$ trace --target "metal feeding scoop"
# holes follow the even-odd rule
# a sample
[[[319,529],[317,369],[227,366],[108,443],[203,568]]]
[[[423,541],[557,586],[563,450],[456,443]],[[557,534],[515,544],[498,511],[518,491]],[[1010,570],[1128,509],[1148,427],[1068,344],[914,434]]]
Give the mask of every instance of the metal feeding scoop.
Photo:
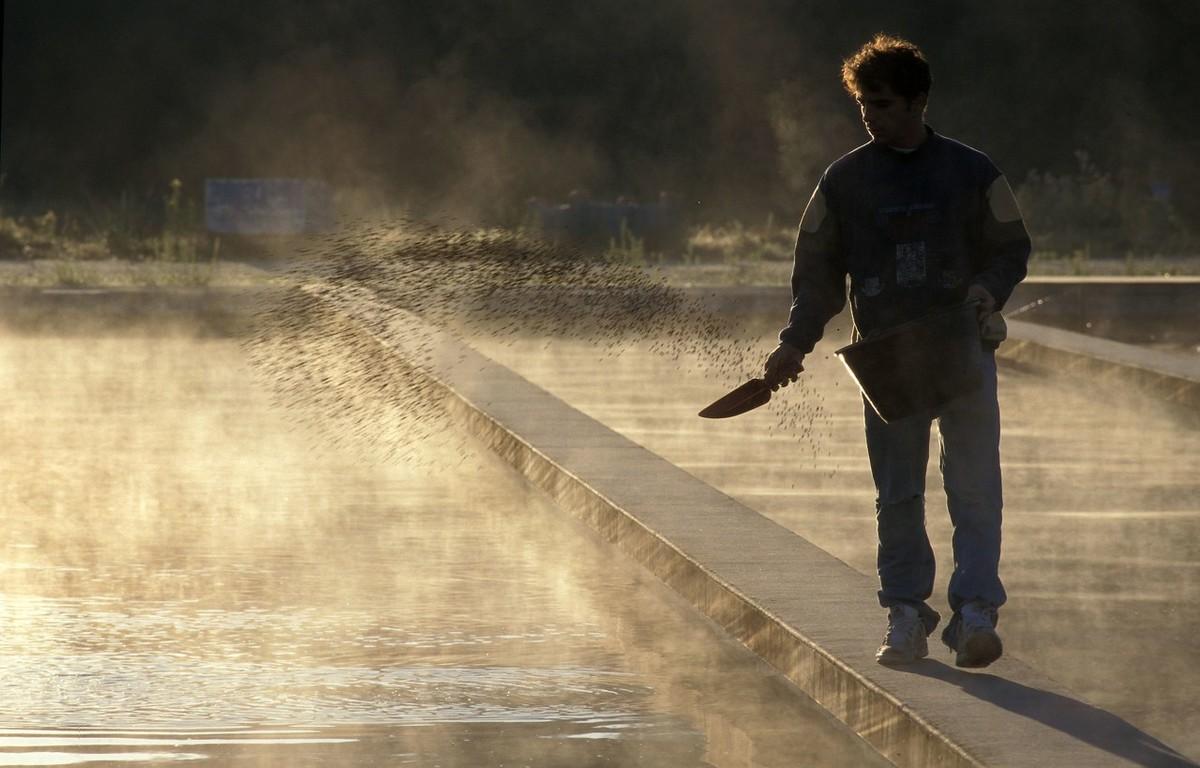
[[[720,398],[699,412],[699,417],[716,419],[733,417],[747,412],[765,404],[770,400],[773,389],[772,385],[762,378],[755,378],[744,383]]]

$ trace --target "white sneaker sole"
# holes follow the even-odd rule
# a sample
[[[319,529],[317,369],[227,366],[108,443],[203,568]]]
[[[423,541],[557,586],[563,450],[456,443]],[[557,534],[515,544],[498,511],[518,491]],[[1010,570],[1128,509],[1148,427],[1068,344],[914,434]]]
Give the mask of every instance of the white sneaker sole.
[[[919,660],[928,656],[928,647],[926,645],[907,653],[891,647],[884,647],[880,648],[876,655],[876,660],[879,664],[887,666],[900,666],[914,663]]]

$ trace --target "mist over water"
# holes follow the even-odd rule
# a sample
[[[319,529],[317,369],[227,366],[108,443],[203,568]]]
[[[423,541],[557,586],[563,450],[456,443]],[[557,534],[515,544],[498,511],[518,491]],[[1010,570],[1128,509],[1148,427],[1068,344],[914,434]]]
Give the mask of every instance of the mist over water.
[[[423,229],[412,240],[387,240],[388,246],[339,261],[331,250],[319,263],[334,266],[309,275],[321,288],[280,316],[293,317],[297,306],[316,306],[342,317],[313,349],[305,364],[341,359],[369,327],[364,354],[349,365],[360,372],[379,368],[379,349],[412,347],[413,339],[392,337],[411,308],[581,410],[794,530],[865,573],[874,572],[873,493],[862,438],[862,400],[831,352],[844,341],[836,327],[808,359],[800,385],[780,391],[767,407],[731,421],[705,422],[694,413],[727,387],[755,373],[774,336],[776,315],[753,314],[731,323],[621,265],[580,265],[539,244],[508,236],[472,237]],[[1006,493],[1006,539],[1003,574],[1011,595],[1001,626],[1009,653],[1186,752],[1195,753],[1192,658],[1179,652],[1200,629],[1178,606],[1188,604],[1200,557],[1195,550],[1200,446],[1194,429],[1141,394],[1097,390],[1006,366],[1001,375]],[[951,533],[935,460],[928,479],[927,512],[931,537],[942,564],[949,562]],[[435,424],[436,398],[416,399],[401,410],[428,424]],[[948,566],[943,565],[934,604],[948,617],[944,597]],[[1115,397],[1119,405],[1097,423],[1095,403]],[[337,396],[332,413],[362,413]],[[1158,660],[1148,667],[1127,665],[1131,655]],[[416,382],[425,378],[419,362],[411,372]]]
[[[192,760],[467,766],[525,762],[555,765],[791,765],[798,755],[821,765],[874,765],[880,761],[865,745],[631,564],[618,558],[465,436],[447,448],[421,441],[408,460],[387,459],[380,443],[338,444],[270,403],[237,339],[196,336],[150,324],[98,334],[12,333],[0,334],[1,432],[8,446],[0,489],[8,501],[0,553],[0,764]],[[378,403],[377,415],[404,403]]]
[[[421,352],[444,354],[402,329],[409,313],[444,327],[564,400],[809,539],[867,574],[874,570],[873,498],[861,436],[861,400],[833,357],[836,330],[810,356],[800,385],[779,392],[768,407],[731,421],[703,422],[694,411],[756,368],[774,332],[774,312],[734,323],[706,313],[700,303],[620,264],[581,264],[547,246],[503,233],[469,235],[428,228],[388,228],[319,245],[272,302],[264,303],[249,338],[199,337],[149,324],[88,334],[26,329],[0,337],[8,402],[0,427],[11,446],[3,491],[13,506],[5,521],[0,661],[0,739],[33,761],[60,749],[77,756],[106,752],[159,761],[302,750],[334,763],[370,762],[402,743],[404,760],[466,766],[517,753],[575,765],[583,749],[601,764],[772,765],[810,754],[820,764],[865,765],[873,756],[744,653],[673,602],[657,582],[621,565],[447,422],[425,377]],[[1120,393],[1101,425],[1095,405],[1114,395],[1004,367],[1001,385],[1007,501],[1004,574],[1011,598],[1001,626],[1008,652],[1189,754],[1196,754],[1193,662],[1185,652],[1198,628],[1185,606],[1197,599],[1197,435],[1172,413],[1133,393]],[[927,512],[936,551],[947,562],[950,533],[933,464]]]
[[[433,765],[875,765],[877,755],[661,587],[595,541],[451,423],[428,376],[439,348],[422,323],[485,352],[558,397],[869,574],[874,572],[873,492],[862,438],[861,399],[831,354],[846,334],[831,328],[800,379],[759,410],[731,421],[702,422],[695,411],[762,370],[787,307],[722,316],[631,264],[476,226],[532,227],[530,198],[677,199],[682,224],[794,223],[825,165],[866,138],[836,76],[839,60],[879,29],[914,38],[930,56],[936,79],[929,119],[937,129],[988,152],[1012,179],[1038,245],[1067,254],[1133,255],[1194,251],[1200,193],[1195,104],[1179,97],[1200,74],[1193,38],[1200,5],[1192,2],[1051,4],[739,3],[443,3],[425,8],[357,0],[301,9],[273,0],[253,6],[149,2],[47,4],[6,2],[0,211],[7,222],[52,212],[41,254],[62,258],[60,239],[86,234],[105,256],[167,235],[166,217],[207,245],[201,189],[207,177],[294,177],[328,182],[342,216],[418,216],[350,225],[312,242],[261,303],[244,339],[136,319],[31,310],[20,331],[0,329],[0,498],[0,765],[186,761]],[[1193,424],[1137,394],[1005,368],[1001,372],[1006,503],[1003,633],[1008,653],[1199,759],[1200,438]],[[935,460],[928,475],[929,530],[942,565],[934,599],[942,614],[951,534]],[[4,257],[31,258],[6,228]],[[182,179],[180,208],[163,205],[173,179]],[[60,279],[83,280],[70,262]]]
[[[247,349],[266,383],[298,414],[319,413],[331,439],[385,443],[393,454],[406,455],[418,443],[452,436],[438,402],[443,396],[429,378],[434,343],[428,328],[450,333],[465,347],[471,337],[509,346],[531,335],[546,337],[545,354],[555,355],[553,338],[585,346],[600,364],[639,346],[677,369],[658,384],[668,391],[684,376],[709,382],[711,398],[761,372],[763,359],[773,346],[772,335],[707,309],[701,299],[670,286],[641,267],[583,253],[508,231],[460,232],[407,221],[350,227],[312,244],[288,276],[289,286],[261,308]],[[774,410],[777,430],[805,441],[822,427],[826,416],[819,392],[792,409]]]
[[[1023,660],[1095,704],[1125,718],[1196,759],[1200,752],[1200,710],[1193,695],[1199,684],[1193,643],[1200,629],[1190,605],[1200,598],[1200,432],[1178,412],[1139,393],[1061,379],[1001,364],[1002,464],[1005,480],[1005,541],[1001,572],[1010,596],[999,626],[1008,655]],[[708,383],[681,377],[668,392],[646,385],[671,375],[672,367],[634,344],[603,371],[607,386],[595,386],[599,370],[586,347],[561,339],[534,337],[509,346],[473,339],[482,351],[603,423],[801,535],[867,575],[875,572],[874,492],[862,433],[863,400],[832,352],[844,339],[826,338],[806,360],[805,387],[780,391],[767,407],[727,421],[696,419],[694,410],[712,396]],[[926,495],[927,526],[940,566],[932,603],[947,619],[946,590],[951,558],[951,530],[938,470],[935,426]],[[778,414],[805,407],[819,396],[825,412],[811,436],[778,430]],[[949,651],[931,639],[931,655],[943,658]],[[879,638],[863,637],[864,646],[873,648]]]

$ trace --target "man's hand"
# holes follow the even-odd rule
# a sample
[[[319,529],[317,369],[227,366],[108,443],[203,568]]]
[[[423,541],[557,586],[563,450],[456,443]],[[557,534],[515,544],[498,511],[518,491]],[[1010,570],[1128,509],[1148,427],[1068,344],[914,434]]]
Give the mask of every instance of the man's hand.
[[[996,301],[992,295],[985,287],[978,283],[974,283],[969,286],[967,293],[967,301],[976,300],[980,302],[978,309],[978,314],[981,320],[995,311]]]
[[[796,381],[800,372],[804,370],[802,363],[805,354],[798,349],[782,341],[777,349],[769,356],[764,365],[764,378],[771,386],[773,391],[781,387],[786,387],[788,383]]]
[[[977,309],[977,317],[980,329],[981,340],[995,344],[999,344],[1007,338],[1007,325],[1002,315],[995,311],[996,303],[994,298],[986,288],[978,284],[972,284],[968,290],[968,300],[977,299],[980,303]]]

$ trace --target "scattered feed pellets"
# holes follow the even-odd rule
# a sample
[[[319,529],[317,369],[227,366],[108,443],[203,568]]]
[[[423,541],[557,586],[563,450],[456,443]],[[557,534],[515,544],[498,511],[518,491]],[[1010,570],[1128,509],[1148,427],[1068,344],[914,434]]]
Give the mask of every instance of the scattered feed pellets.
[[[714,382],[714,393],[759,373],[767,350],[729,318],[706,309],[701,301],[635,265],[585,253],[505,230],[459,232],[410,221],[355,224],[307,245],[271,300],[260,309],[248,344],[251,357],[286,407],[321,426],[334,442],[370,446],[388,456],[408,459],[446,453],[415,450],[431,441],[445,443],[457,440],[440,405],[442,395],[426,374],[431,350],[427,339],[396,338],[395,333],[421,333],[394,318],[409,312],[469,345],[469,338],[569,337],[595,346],[598,355],[615,355],[632,343],[646,343],[653,352],[678,361],[688,375],[701,375]],[[814,421],[824,413],[819,399],[792,396],[791,407],[776,407],[780,428],[811,440]]]

